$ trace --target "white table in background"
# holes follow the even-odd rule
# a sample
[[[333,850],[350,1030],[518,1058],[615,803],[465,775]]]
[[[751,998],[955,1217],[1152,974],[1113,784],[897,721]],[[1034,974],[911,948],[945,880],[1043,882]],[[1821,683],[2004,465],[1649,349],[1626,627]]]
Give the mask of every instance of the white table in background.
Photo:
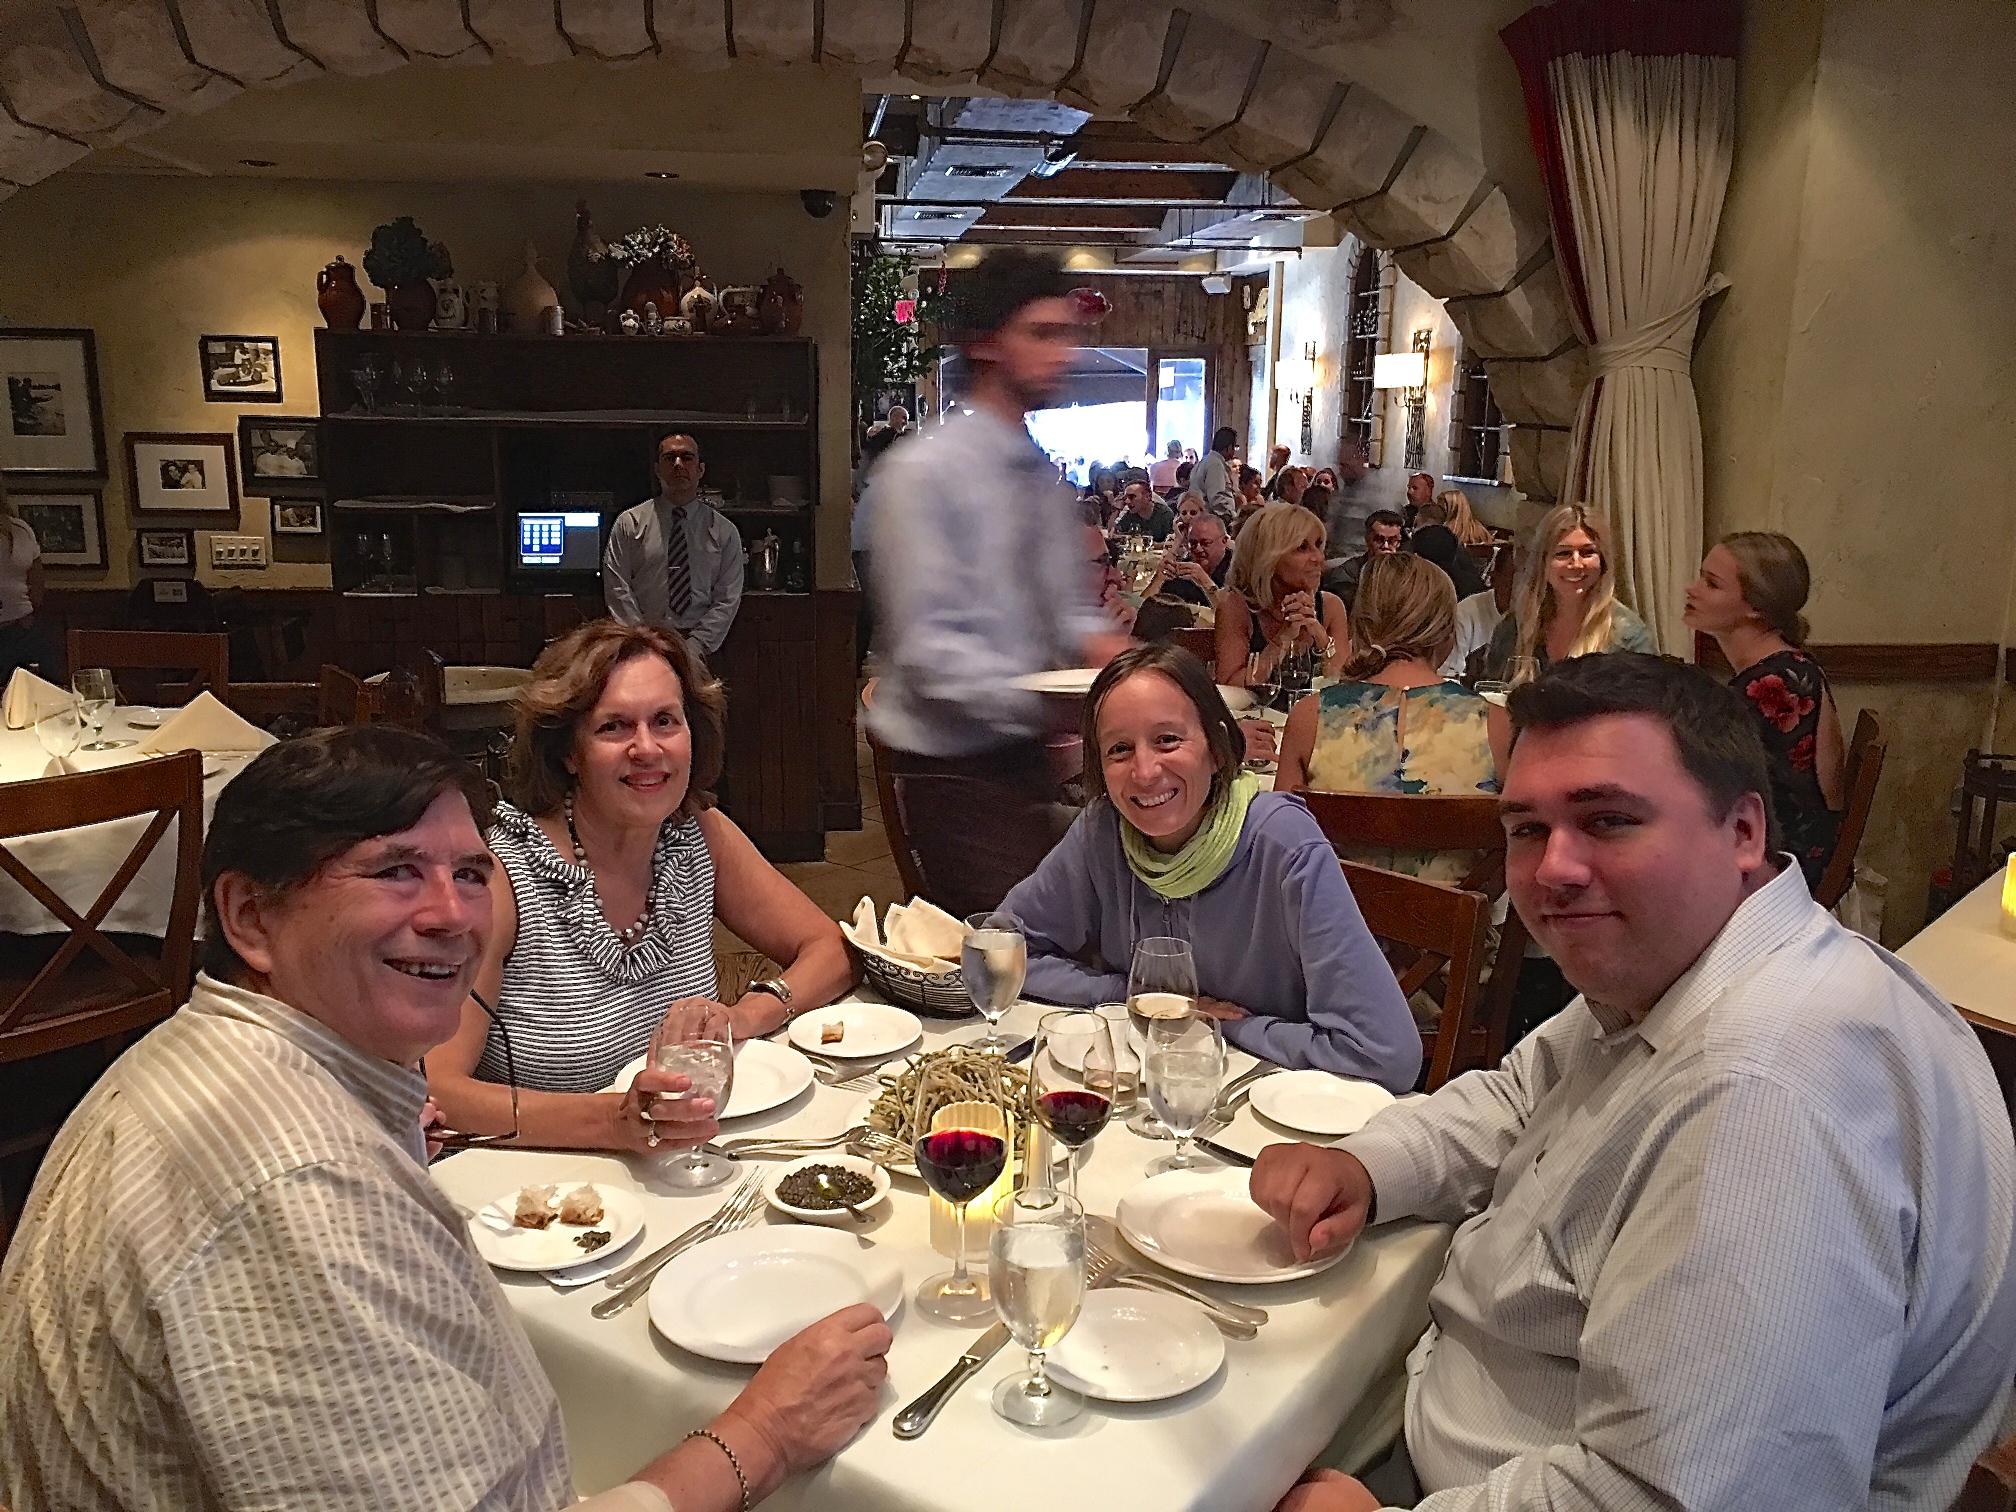
[[[984,1325],[952,1328],[920,1316],[907,1295],[949,1264],[928,1245],[928,1199],[919,1181],[901,1177],[865,1233],[903,1265],[907,1299],[897,1316],[888,1383],[875,1419],[832,1463],[787,1485],[767,1506],[842,1512],[1020,1512],[1056,1500],[1093,1508],[1153,1508],[1160,1512],[1244,1512],[1271,1507],[1375,1387],[1386,1385],[1427,1322],[1426,1302],[1450,1239],[1446,1226],[1408,1222],[1375,1228],[1336,1266],[1321,1275],[1276,1286],[1206,1288],[1269,1309],[1273,1319],[1252,1342],[1227,1341],[1227,1363],[1212,1381],[1173,1401],[1133,1406],[1092,1403],[1077,1422],[1042,1436],[996,1418],[988,1399],[998,1380],[1023,1368],[1023,1352],[1011,1343],[958,1392],[922,1439],[899,1443],[889,1429],[894,1413],[944,1374]],[[537,1277],[499,1275],[500,1280],[561,1400],[577,1485],[585,1494],[616,1484],[726,1406],[754,1372],[687,1354],[653,1332],[644,1300],[610,1320],[594,1320],[589,1308],[610,1293],[599,1283],[562,1294]],[[651,1190],[646,1163],[623,1157],[491,1150],[458,1154],[433,1168],[442,1189],[470,1208],[528,1182],[587,1179],[642,1193],[649,1226],[635,1253],[645,1253],[718,1207],[733,1184],[692,1196]],[[1079,1182],[1089,1212],[1107,1214],[1170,1144],[1140,1140],[1115,1120],[1095,1141]],[[870,1098],[816,1085],[784,1108],[731,1124],[726,1137],[758,1132],[835,1133],[860,1119]],[[926,1020],[925,1048],[978,1037],[979,1024]],[[1222,1138],[1248,1152],[1271,1140],[1248,1110]],[[1025,1003],[1010,1011],[1004,1025],[1018,1037],[1032,1032],[1041,1007]]]
[[[147,828],[148,818],[137,817],[25,837],[6,843],[22,862],[79,912],[86,912]],[[160,936],[165,932],[172,896],[177,835],[173,821],[101,925],[105,931]],[[51,760],[32,728],[0,731],[0,784],[53,776]],[[0,933],[30,934],[63,932],[68,929],[11,878],[0,874]],[[75,771],[93,771],[153,759],[136,754],[136,745],[153,731],[129,727],[126,708],[117,708],[105,723],[105,737],[137,742],[108,752],[77,751],[66,762]],[[203,797],[206,828],[218,793],[249,762],[250,756],[212,756],[204,757],[205,780]]]
[[[2016,1037],[2016,940],[2000,932],[1999,921],[2003,872],[1998,868],[1989,879],[1961,898],[1896,953],[1923,978],[1976,1025]]]

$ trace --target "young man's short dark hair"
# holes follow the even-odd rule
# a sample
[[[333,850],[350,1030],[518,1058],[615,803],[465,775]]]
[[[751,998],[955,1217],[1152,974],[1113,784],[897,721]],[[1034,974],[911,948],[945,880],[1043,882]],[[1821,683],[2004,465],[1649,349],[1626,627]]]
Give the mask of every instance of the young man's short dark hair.
[[[1023,307],[1038,300],[1068,295],[1071,286],[1059,260],[1051,254],[1022,248],[1006,247],[992,250],[974,267],[956,274],[950,288],[948,329],[955,343],[968,344],[985,339],[1008,324]]]
[[[1237,433],[1233,427],[1225,426],[1217,429],[1213,436],[1211,450],[1227,455],[1236,443]]]
[[[1772,804],[1768,763],[1756,719],[1745,699],[1701,669],[1641,653],[1593,653],[1557,663],[1538,679],[1514,690],[1508,702],[1514,746],[1526,730],[1567,728],[1609,714],[1648,714],[1662,722],[1673,739],[1680,762],[1701,791],[1710,812],[1720,821],[1745,793],[1757,793],[1764,804],[1769,852],[1782,850],[1782,840]]]
[[[1367,541],[1371,539],[1372,527],[1377,526],[1390,526],[1404,529],[1404,520],[1398,512],[1388,509],[1378,509],[1370,513],[1365,519],[1364,534]]]

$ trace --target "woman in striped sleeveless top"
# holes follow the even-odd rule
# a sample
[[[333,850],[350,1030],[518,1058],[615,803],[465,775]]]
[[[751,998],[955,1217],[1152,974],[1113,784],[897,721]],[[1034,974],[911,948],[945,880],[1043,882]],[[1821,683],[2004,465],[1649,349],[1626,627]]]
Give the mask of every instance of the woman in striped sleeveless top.
[[[721,773],[725,695],[674,631],[602,620],[581,627],[543,652],[520,699],[507,794],[487,839],[502,865],[492,880],[497,926],[475,991],[507,1025],[518,1080],[520,1140],[528,1146],[645,1151],[651,1148],[639,1094],[604,1092],[625,1064],[644,1053],[665,1011],[678,1000],[717,997],[711,937],[715,917],[785,970],[725,1009],[739,1038],[768,1033],[792,1014],[833,1001],[854,978],[837,925],[769,864],[732,820],[713,807],[710,789]],[[429,1087],[452,1128],[471,1133],[508,1132],[512,1119],[502,1038],[473,999],[454,1038],[428,1056]]]

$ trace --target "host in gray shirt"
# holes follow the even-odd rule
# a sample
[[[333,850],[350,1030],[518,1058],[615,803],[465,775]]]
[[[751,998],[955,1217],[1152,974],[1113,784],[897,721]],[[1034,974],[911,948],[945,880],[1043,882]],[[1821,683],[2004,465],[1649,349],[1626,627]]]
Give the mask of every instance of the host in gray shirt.
[[[710,658],[719,652],[736,615],[742,595],[746,554],[738,529],[698,493],[705,469],[696,440],[687,434],[672,431],[658,440],[653,468],[660,488],[655,496],[624,511],[612,525],[604,559],[604,597],[612,616],[626,623],[653,623],[672,626]]]

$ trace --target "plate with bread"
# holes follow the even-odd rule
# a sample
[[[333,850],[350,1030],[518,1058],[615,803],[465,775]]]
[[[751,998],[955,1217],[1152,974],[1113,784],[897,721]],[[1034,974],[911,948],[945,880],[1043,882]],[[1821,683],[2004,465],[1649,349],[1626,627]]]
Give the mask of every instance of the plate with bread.
[[[511,1271],[555,1271],[613,1255],[644,1230],[642,1202],[630,1192],[598,1184],[561,1182],[523,1186],[504,1193],[478,1208],[468,1224],[479,1255],[496,1269]]]
[[[906,1049],[922,1038],[922,1022],[916,1015],[889,1004],[854,1000],[807,1011],[791,1021],[788,1036],[791,1045],[803,1051],[834,1058],[885,1058]]]

